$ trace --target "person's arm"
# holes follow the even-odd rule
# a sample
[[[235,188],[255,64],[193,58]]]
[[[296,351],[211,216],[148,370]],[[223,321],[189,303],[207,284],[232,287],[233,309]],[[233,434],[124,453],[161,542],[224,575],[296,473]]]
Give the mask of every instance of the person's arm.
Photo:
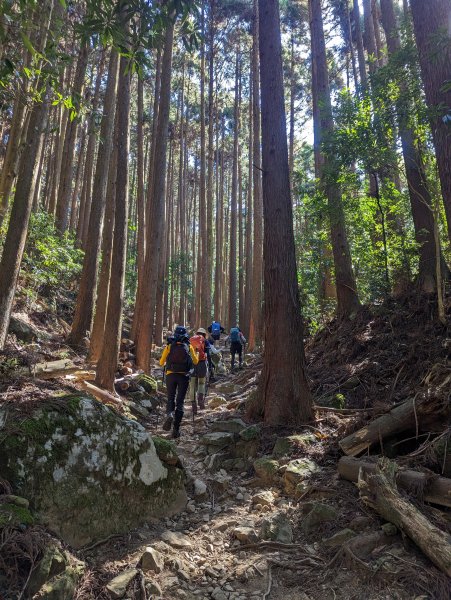
[[[168,344],[165,348],[163,352],[159,362],[160,366],[164,366],[166,363],[167,357],[169,353],[170,349],[170,344]]]
[[[194,365],[197,365],[199,361],[198,356],[196,352],[191,344],[189,344],[189,349],[192,360]]]
[[[212,333],[212,327],[210,324],[207,329],[209,333]]]
[[[221,326],[220,328],[220,332],[223,333],[225,333],[225,331],[224,327]]]
[[[240,333],[241,341],[242,345],[245,345],[246,343],[246,339],[242,333]]]

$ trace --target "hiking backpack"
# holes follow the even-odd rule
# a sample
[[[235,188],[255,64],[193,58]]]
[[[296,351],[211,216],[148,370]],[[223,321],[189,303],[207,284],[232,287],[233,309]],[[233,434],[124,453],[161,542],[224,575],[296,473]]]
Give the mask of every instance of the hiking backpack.
[[[233,342],[240,342],[241,344],[240,332],[239,328],[235,327],[234,327],[230,329],[230,341]]]
[[[189,373],[193,365],[188,345],[180,342],[175,342],[171,344],[169,353],[166,362],[167,366],[167,370],[177,373]]]
[[[205,361],[207,357],[205,349],[205,340],[203,336],[201,335],[196,335],[190,338],[190,343],[197,352],[198,354],[199,361]]]
[[[212,328],[211,326],[212,331],[211,331],[213,335],[219,335],[220,333],[221,327],[219,322],[214,321],[212,324]]]

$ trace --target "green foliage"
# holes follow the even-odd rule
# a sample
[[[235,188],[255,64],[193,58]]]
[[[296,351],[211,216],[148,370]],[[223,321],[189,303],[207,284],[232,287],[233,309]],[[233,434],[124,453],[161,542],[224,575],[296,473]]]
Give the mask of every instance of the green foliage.
[[[66,232],[62,237],[56,230],[53,219],[46,212],[38,212],[31,215],[28,237],[22,267],[22,273],[28,293],[32,295],[39,293],[54,296],[60,288],[69,289],[74,286],[77,277],[81,271],[83,255],[83,251],[76,247],[74,235]]]

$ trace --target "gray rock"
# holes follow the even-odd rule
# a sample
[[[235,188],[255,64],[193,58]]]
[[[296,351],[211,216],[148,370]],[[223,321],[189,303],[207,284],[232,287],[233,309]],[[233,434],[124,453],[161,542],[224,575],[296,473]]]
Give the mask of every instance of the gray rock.
[[[245,526],[240,526],[233,529],[232,533],[234,537],[244,544],[248,544],[255,543],[259,541],[259,536],[257,532],[253,527]]]
[[[240,438],[244,441],[249,441],[258,439],[260,437],[260,433],[261,429],[259,425],[252,425],[239,432],[239,434]]]
[[[272,455],[277,458],[291,455],[294,451],[299,450],[315,442],[316,439],[313,433],[308,432],[303,434],[277,438]]]
[[[270,540],[285,543],[293,543],[293,529],[290,521],[282,512],[271,517],[266,519],[262,522],[261,533],[261,537],[266,540]]]
[[[106,588],[110,595],[114,599],[120,599],[124,597],[128,586],[138,573],[137,569],[128,569],[117,576],[113,579],[107,584]]]
[[[45,548],[43,556],[36,567],[33,571],[28,585],[27,590],[30,596],[34,596],[39,591],[43,585],[55,576],[63,572],[66,568],[67,562],[66,558],[59,548],[52,544]]]
[[[247,428],[247,424],[243,420],[239,418],[233,418],[231,419],[214,421],[209,429],[213,432],[228,432],[238,434],[243,430]]]
[[[318,464],[309,459],[306,458],[302,459],[296,459],[289,462],[286,466],[283,477],[285,492],[290,495],[296,495],[296,489],[299,483],[300,484],[306,479],[319,470]]]
[[[156,573],[160,573],[164,568],[164,559],[163,555],[154,548],[150,546],[148,546],[143,554],[141,558],[141,564],[143,571],[153,571]]]
[[[257,459],[254,461],[253,466],[257,477],[263,481],[261,482],[271,485],[277,481],[280,464],[270,456],[266,456]]]
[[[197,478],[194,482],[194,494],[196,497],[200,497],[206,495],[207,490],[207,486],[204,482]]]
[[[269,506],[273,506],[275,501],[274,495],[271,491],[267,490],[262,490],[264,491],[259,492],[253,496],[252,501],[253,505]]]
[[[220,587],[216,587],[211,594],[211,596],[212,600],[228,600],[228,596]]]
[[[226,447],[233,445],[234,441],[234,435],[229,432],[213,432],[205,435],[201,438],[200,443],[208,447],[214,447],[217,451]]]
[[[146,584],[146,589],[148,593],[152,596],[159,597],[163,595],[161,588],[157,582],[150,582]]]
[[[319,525],[323,523],[333,521],[337,518],[338,514],[337,510],[331,506],[325,504],[319,503],[313,503],[311,509],[306,516],[301,525],[302,528],[305,533],[309,533],[313,530]]]
[[[166,542],[174,548],[183,549],[192,548],[192,542],[188,537],[181,533],[167,530],[161,534],[161,539]]]
[[[187,500],[182,469],[162,463],[157,454],[152,437],[138,422],[126,418],[86,394],[76,393],[40,402],[29,414],[21,412],[21,406],[7,413],[0,407],[0,422],[4,421],[0,443],[3,470],[19,495],[33,498],[33,505],[40,517],[41,523],[74,548],[79,548],[112,535],[138,527],[153,518],[171,515],[185,508]]]
[[[333,548],[341,546],[352,538],[357,534],[351,529],[345,528],[334,535],[324,540],[324,546]]]

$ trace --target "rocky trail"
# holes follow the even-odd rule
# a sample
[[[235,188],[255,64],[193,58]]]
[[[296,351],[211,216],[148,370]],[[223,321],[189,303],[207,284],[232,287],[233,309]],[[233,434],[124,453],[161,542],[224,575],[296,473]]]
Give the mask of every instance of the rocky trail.
[[[81,554],[92,569],[85,578],[75,598],[181,598],[207,600],[242,600],[253,598],[280,600],[353,599],[403,599],[449,598],[449,583],[392,524],[381,520],[359,501],[356,486],[337,476],[335,439],[346,426],[346,420],[331,411],[314,426],[295,431],[275,432],[244,422],[243,415],[246,399],[254,390],[259,361],[255,358],[242,372],[223,378],[210,387],[208,408],[193,420],[188,402],[181,437],[175,448],[186,472],[189,501],[184,512],[165,519],[151,522],[121,538],[114,538],[101,546]],[[147,427],[153,435],[160,432],[156,417]]]
[[[410,515],[416,510],[427,519],[427,528],[437,530],[447,552],[451,532],[448,451],[449,426],[442,410],[451,376],[439,352],[446,340],[425,315],[424,322],[408,320],[410,329],[391,319],[390,306],[381,314],[361,314],[355,324],[331,324],[327,339],[322,332],[308,344],[309,372],[317,403],[315,423],[302,427],[271,428],[247,421],[246,408],[255,396],[262,361],[259,355],[248,355],[244,369],[231,374],[226,367],[208,389],[208,407],[194,418],[187,397],[180,439],[174,441],[163,430],[165,391],[157,361],[162,349],[155,349],[153,373],[157,381],[132,373],[125,343],[115,395],[101,392],[90,383],[92,373],[82,357],[67,352],[55,339],[39,342],[39,331],[22,346],[13,345],[0,362],[6,373],[0,381],[0,465],[8,477],[0,480],[0,600],[73,600],[140,600],[161,599],[238,600],[257,598],[264,600],[446,600],[451,596],[450,579],[426,549],[413,542],[412,533],[393,512],[382,517],[375,491],[356,483],[360,468],[373,472],[379,455],[395,455],[402,471],[399,481]],[[226,348],[222,348],[225,366],[230,364]],[[442,455],[432,444],[442,442]],[[396,410],[404,415],[402,429]],[[331,352],[320,355],[326,343]],[[335,363],[330,357],[338,346]],[[433,419],[424,408],[434,409]],[[410,347],[401,335],[410,336]]]

